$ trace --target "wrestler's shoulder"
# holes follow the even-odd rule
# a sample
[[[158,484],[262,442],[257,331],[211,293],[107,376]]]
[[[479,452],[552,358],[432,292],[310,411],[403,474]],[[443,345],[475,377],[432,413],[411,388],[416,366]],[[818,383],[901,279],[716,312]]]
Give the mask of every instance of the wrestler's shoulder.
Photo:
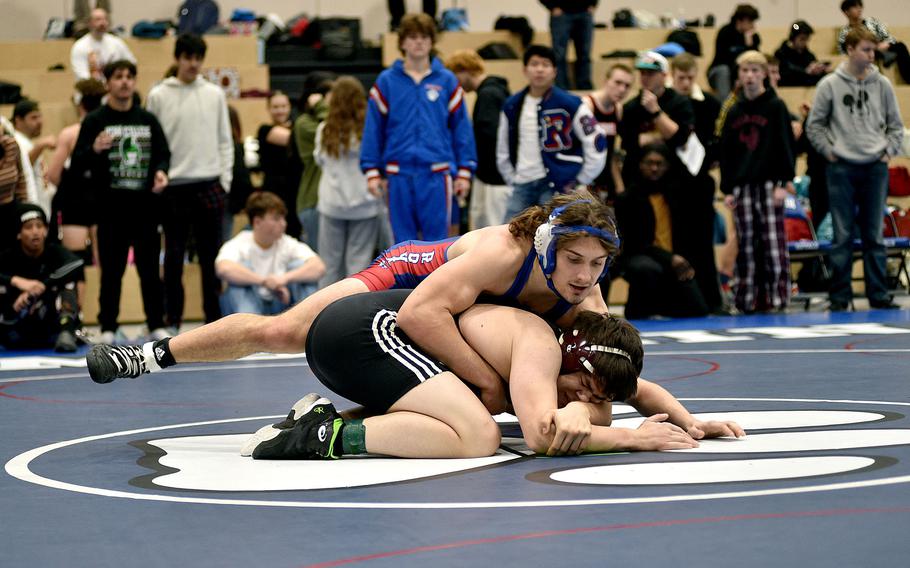
[[[469,232],[462,236],[454,243],[450,252],[450,258],[461,255],[469,251],[475,251],[486,254],[491,254],[498,256],[501,260],[505,260],[513,256],[517,259],[522,259],[527,254],[530,243],[524,240],[515,238],[509,231],[507,225],[497,225],[474,230]]]

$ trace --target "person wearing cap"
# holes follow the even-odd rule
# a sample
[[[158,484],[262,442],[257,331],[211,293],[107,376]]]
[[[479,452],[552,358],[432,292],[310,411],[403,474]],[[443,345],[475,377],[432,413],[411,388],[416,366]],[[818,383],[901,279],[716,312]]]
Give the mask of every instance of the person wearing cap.
[[[737,68],[736,60],[739,55],[748,50],[760,51],[761,38],[756,29],[755,23],[759,18],[759,12],[755,7],[749,4],[740,4],[736,6],[729,23],[720,28],[716,37],[714,58],[708,70],[708,80],[718,98],[723,101],[727,98],[733,86]]]
[[[813,28],[804,20],[798,20],[791,25],[788,39],[784,41],[774,54],[779,61],[780,75],[779,86],[814,86],[830,69],[830,63],[819,61],[808,47],[809,42],[814,32]]]
[[[16,211],[18,244],[0,252],[0,345],[9,349],[37,349],[54,347],[57,352],[74,352],[77,348],[76,332],[81,328],[76,287],[76,282],[83,279],[83,261],[60,244],[47,242],[48,230],[47,218],[42,208],[34,204],[18,204]]]
[[[692,105],[688,97],[679,94],[671,87],[665,86],[670,64],[664,56],[652,51],[639,53],[634,66],[638,71],[642,91],[625,105],[623,119],[619,126],[619,133],[625,155],[622,171],[622,177],[626,185],[634,183],[640,174],[639,163],[641,156],[641,148],[648,143],[663,142],[674,152],[686,143],[694,127],[695,117]],[[683,168],[674,155],[672,167]]]
[[[540,45],[530,45],[523,55],[524,73],[529,85],[506,100],[501,112],[497,134],[497,166],[503,178],[513,189],[503,221],[507,223],[516,215],[530,206],[546,203],[555,193],[569,193],[579,186],[591,184],[606,166],[606,136],[590,109],[576,96],[555,86],[556,61],[553,49]]]

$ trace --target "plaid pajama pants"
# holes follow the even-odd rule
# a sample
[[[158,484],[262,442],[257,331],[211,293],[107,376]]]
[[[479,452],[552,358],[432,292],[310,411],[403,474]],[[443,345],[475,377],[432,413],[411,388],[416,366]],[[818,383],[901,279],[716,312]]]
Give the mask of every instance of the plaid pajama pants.
[[[736,202],[734,213],[735,225],[739,241],[734,288],[735,306],[744,313],[785,308],[788,304],[791,290],[790,265],[784,225],[783,205],[775,205],[773,197],[775,181],[757,183],[734,187],[733,192]]]

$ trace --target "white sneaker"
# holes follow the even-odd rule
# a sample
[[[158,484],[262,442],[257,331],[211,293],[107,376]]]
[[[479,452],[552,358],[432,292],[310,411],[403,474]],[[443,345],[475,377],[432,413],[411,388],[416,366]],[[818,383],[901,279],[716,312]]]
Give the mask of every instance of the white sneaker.
[[[101,333],[99,341],[96,343],[112,345],[124,345],[129,344],[131,340],[126,336],[122,330],[119,327],[115,332],[109,331],[105,331]]]
[[[171,337],[175,334],[166,328],[162,327],[151,331],[148,337],[149,341],[158,341],[167,338]]]

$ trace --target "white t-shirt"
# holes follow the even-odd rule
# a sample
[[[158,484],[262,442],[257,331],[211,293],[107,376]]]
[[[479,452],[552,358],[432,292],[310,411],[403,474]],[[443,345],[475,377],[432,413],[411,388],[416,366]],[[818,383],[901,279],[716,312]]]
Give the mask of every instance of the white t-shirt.
[[[106,64],[123,59],[136,63],[136,59],[127,45],[122,39],[112,34],[106,33],[99,42],[90,33],[85,35],[74,43],[71,49],[71,66],[77,80],[92,78],[93,74],[98,78],[102,78],[101,74]]]
[[[527,95],[524,100],[519,119],[518,145],[514,184],[526,183],[541,179],[546,177],[546,172],[541,155],[538,114],[538,108],[542,98]]]
[[[288,235],[284,235],[268,249],[261,248],[255,241],[252,230],[245,230],[223,244],[216,259],[216,263],[223,260],[232,261],[243,265],[258,275],[265,276],[276,274],[283,274],[289,271],[291,264],[295,262],[302,263],[317,255],[309,246]],[[259,286],[259,294],[264,298],[271,298],[272,294],[267,288]]]
[[[14,136],[20,149],[20,157],[23,171],[25,178],[28,197],[29,201],[42,207],[48,217],[51,215],[51,202],[57,188],[44,180],[45,169],[44,158],[43,154],[32,164],[28,156],[34,147],[33,142],[23,133],[19,131],[14,131]]]

